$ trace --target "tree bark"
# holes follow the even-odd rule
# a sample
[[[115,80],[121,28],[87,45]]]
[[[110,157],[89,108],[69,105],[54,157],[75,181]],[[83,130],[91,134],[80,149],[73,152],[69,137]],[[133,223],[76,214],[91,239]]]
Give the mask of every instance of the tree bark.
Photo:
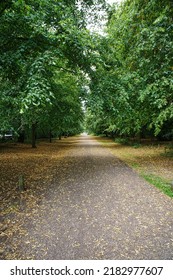
[[[141,132],[139,131],[136,135],[136,139],[138,143],[141,143]]]
[[[33,123],[32,126],[32,148],[36,148],[36,123]]]
[[[51,128],[49,131],[49,142],[52,143],[52,137]]]
[[[20,131],[18,138],[18,142],[20,143],[24,143],[25,137],[25,133],[23,129],[22,131]]]

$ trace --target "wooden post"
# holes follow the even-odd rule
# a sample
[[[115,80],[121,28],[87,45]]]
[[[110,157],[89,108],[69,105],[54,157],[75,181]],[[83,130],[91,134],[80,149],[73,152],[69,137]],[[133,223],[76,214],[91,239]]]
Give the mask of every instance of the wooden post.
[[[20,192],[24,191],[25,187],[24,186],[24,177],[25,176],[21,175],[19,177],[19,186],[18,184],[19,190]]]

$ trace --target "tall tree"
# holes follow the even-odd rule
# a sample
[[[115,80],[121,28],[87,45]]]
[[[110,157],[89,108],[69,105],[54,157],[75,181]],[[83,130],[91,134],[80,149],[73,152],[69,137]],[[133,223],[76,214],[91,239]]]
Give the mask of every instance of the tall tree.
[[[0,116],[1,124],[1,128],[6,129],[13,126],[14,119],[19,120],[19,128],[23,127],[26,123],[32,127],[34,132],[36,126],[40,121],[44,114],[46,116],[58,96],[54,91],[56,87],[54,86],[55,80],[51,78],[58,67],[62,68],[61,61],[64,61],[63,65],[65,65],[64,71],[85,71],[89,71],[90,67],[90,63],[88,59],[90,44],[90,35],[86,28],[86,14],[89,7],[98,5],[99,2],[105,4],[103,0],[97,0],[93,1],[89,0],[73,1],[64,0],[60,1],[54,0],[13,0],[11,1],[2,1],[0,7],[1,18],[0,19],[0,78],[1,82],[0,87],[1,91],[0,104],[1,111]]]
[[[100,91],[99,96],[102,100],[102,110],[104,118],[101,119],[105,124],[105,117],[108,121],[106,126],[108,130],[114,129],[118,134],[130,135],[139,134],[144,131],[157,135],[162,132],[167,124],[170,124],[169,131],[172,129],[173,112],[172,75],[172,63],[173,53],[172,49],[173,37],[173,27],[172,22],[173,8],[172,1],[154,0],[127,0],[120,6],[114,6],[110,12],[107,30],[107,36],[100,41],[99,50],[100,59],[99,68],[97,65],[95,74],[96,78],[91,98]],[[104,110],[107,106],[108,110]]]

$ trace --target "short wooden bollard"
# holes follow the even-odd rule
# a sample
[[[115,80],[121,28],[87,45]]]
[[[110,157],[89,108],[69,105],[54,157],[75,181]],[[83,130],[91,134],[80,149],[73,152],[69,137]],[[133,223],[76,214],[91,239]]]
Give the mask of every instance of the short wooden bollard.
[[[24,191],[25,188],[24,183],[24,177],[25,176],[21,175],[19,177],[19,185],[18,183],[19,190],[20,192]]]

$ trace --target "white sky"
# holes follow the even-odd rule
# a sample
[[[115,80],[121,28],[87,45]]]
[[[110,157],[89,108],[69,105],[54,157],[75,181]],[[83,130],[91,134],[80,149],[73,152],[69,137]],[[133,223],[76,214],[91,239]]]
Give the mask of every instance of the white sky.
[[[123,1],[124,0],[106,0],[106,2],[110,4],[117,3],[118,2],[119,3]]]
[[[96,32],[102,34],[104,33],[103,29],[104,29],[106,21],[105,22],[105,18],[103,18],[100,22],[99,26],[97,22],[96,24],[91,23],[93,24],[89,23],[88,25],[88,29],[90,29],[90,31]],[[108,4],[119,3],[123,2],[125,0],[106,0],[106,1]],[[100,15],[104,14],[105,13],[101,12]]]

